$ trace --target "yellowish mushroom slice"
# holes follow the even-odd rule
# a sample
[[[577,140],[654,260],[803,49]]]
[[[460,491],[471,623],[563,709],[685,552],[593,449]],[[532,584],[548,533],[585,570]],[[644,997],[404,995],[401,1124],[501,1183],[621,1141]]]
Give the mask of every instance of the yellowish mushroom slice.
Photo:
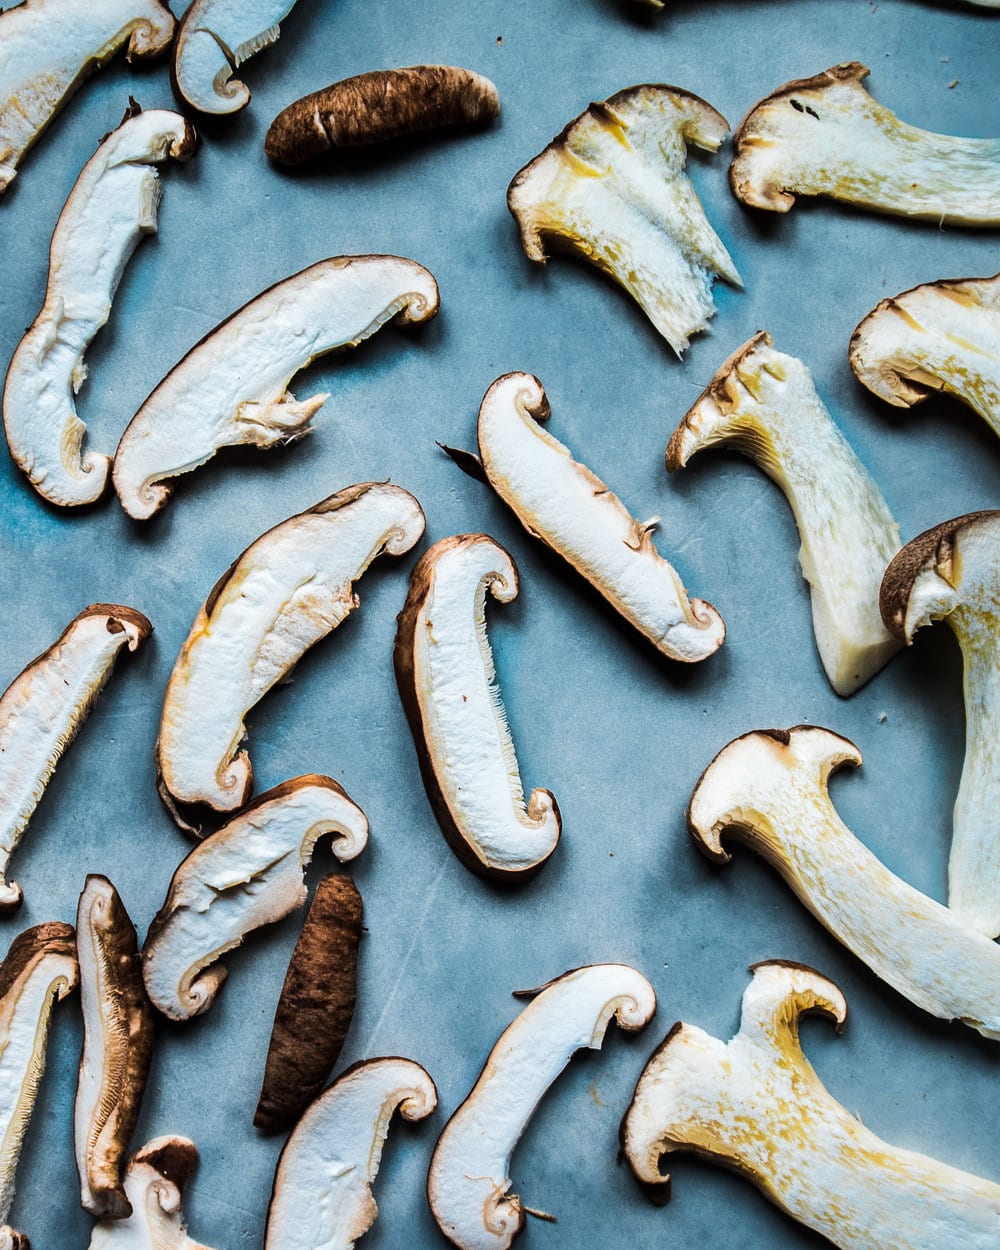
[[[384,553],[401,556],[421,538],[425,521],[419,503],[407,491],[387,483],[366,483],[346,488],[273,528],[256,540],[220,579],[201,608],[175,664],[165,696],[156,751],[161,795],[179,824],[190,829],[176,808],[177,803],[203,805],[219,813],[240,809],[253,791],[253,771],[247,751],[240,750],[246,714],[297,662],[308,649],[335,629],[360,602],[352,587],[375,558]]]
[[[423,1120],[437,1109],[437,1089],[425,1069],[411,1060],[393,1057],[367,1060],[350,1068],[307,1109],[284,1147],[278,1163],[265,1234],[265,1250],[350,1250],[375,1222],[379,1211],[371,1192],[393,1115],[397,1112],[408,1121]]]
[[[152,1004],[173,1020],[184,1021],[209,1009],[228,972],[218,961],[223,954],[239,946],[248,933],[284,918],[306,902],[305,872],[320,837],[331,834],[333,853],[342,863],[355,858],[365,847],[369,831],[366,816],[334,779],[319,775],[306,775],[281,784],[261,796],[191,851],[175,871],[164,904],[150,925],[143,951],[143,976]]]
[[[799,559],[803,574],[810,586],[814,632],[821,661],[835,692],[844,696],[852,694],[886,664],[901,644],[886,630],[878,611],[878,594],[883,571],[900,546],[899,529],[879,489],[834,422],[817,393],[805,363],[775,350],[769,335],[761,331],[724,363],[671,437],[665,456],[669,473],[686,466],[694,455],[708,447],[728,445],[748,456],[781,487],[793,511],[801,540]]]
[[[626,965],[602,964],[575,969],[538,989],[517,994],[533,999],[498,1039],[475,1086],[445,1127],[435,1149],[428,1174],[427,1192],[432,1212],[444,1236],[460,1250],[506,1250],[523,1228],[526,1211],[519,1196],[510,1194],[509,1164],[513,1151],[544,1094],[579,1048],[600,1049],[608,1026],[613,1018],[624,1031],[640,1031],[655,1014],[656,1000],[652,986],[638,971]]]
[[[326,353],[359,345],[391,321],[408,326],[433,318],[439,307],[438,287],[432,275],[419,264],[395,256],[332,257],[270,287],[221,324],[182,359],[147,398],[126,429],[114,458],[113,486],[128,515],[146,521],[164,506],[174,490],[168,479],[195,470],[225,446],[250,445],[265,449],[307,434],[310,421],[329,396],[324,392],[299,402],[287,389],[292,376]]]
[[[881,1140],[829,1094],[801,1049],[799,1019],[812,1013],[832,1020],[839,1032],[846,1021],[847,1005],[840,988],[813,969],[784,961],[769,961],[752,967],[753,978],[744,995],[740,1030],[728,1044],[687,1023],[676,1024],[643,1071],[622,1126],[623,1153],[637,1179],[663,1199],[669,1198],[670,1177],[663,1170],[664,1159],[676,1152],[691,1152],[741,1173],[781,1210],[844,1250],[942,1250],[946,1247],[988,1250],[1000,1243],[1000,1185]]]
[[[138,611],[124,605],[94,604],[85,609],[71,622],[56,642],[23,670],[0,698],[0,914],[17,909],[23,899],[20,885],[5,880],[11,858],[65,749],[72,741],[108,681],[119,654],[126,649],[133,653],[151,633],[150,621]]]
[[[531,261],[546,262],[546,245],[580,253],[626,289],[679,356],[686,348],[692,335],[705,329],[715,310],[711,289],[716,275],[738,287],[743,284],[730,255],[712,227],[684,169],[688,144],[715,153],[730,129],[724,117],[699,97],[676,87],[651,84],[631,87],[591,106],[568,126],[546,149],[515,176],[508,190],[508,205],[517,222],[525,252]]]
[[[95,335],[107,321],[121,275],[142,236],[155,232],[161,188],[156,165],[171,159],[186,161],[196,148],[196,132],[180,114],[164,110],[141,111],[132,106],[121,125],[105,138],[83,169],[61,213],[50,245],[48,285],[43,307],[14,353],[3,390],[3,419],[10,455],[38,492],[53,504],[72,506],[94,503],[105,491],[112,458],[93,451],[81,452],[86,426],[77,415],[74,398],[88,376],[83,356]]]
[[[905,123],[873,99],[863,85],[868,67],[853,61],[835,66],[810,78],[788,82],[755,106],[736,130],[730,180],[735,197],[752,207],[787,213],[798,195],[829,197],[879,212],[959,225],[983,226],[1000,224],[1000,140],[964,138],[930,133]]]

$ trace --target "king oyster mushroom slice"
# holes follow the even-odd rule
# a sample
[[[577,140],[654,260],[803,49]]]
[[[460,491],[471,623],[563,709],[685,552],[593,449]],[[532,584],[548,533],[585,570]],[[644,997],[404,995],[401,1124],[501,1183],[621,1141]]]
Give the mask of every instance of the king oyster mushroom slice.
[[[784,492],[794,514],[801,541],[799,563],[810,587],[814,633],[821,662],[836,693],[850,695],[884,666],[901,645],[885,628],[878,610],[878,590],[885,567],[900,547],[899,530],[880,491],[826,410],[802,361],[774,350],[769,334],[760,332],[726,361],[672,435],[665,456],[669,473],[686,466],[693,456],[708,446],[729,445],[750,457]]]
[[[431,1209],[444,1236],[461,1250],[506,1250],[524,1225],[525,1209],[518,1195],[509,1195],[509,1163],[515,1147],[540,1100],[578,1048],[600,1049],[612,1017],[625,1032],[641,1030],[655,1014],[656,1000],[652,986],[639,972],[625,965],[605,964],[574,969],[535,991],[521,992],[519,996],[535,997],[498,1039],[474,1088],[448,1122],[436,1146],[429,1169],[427,1187]]]
[[[156,1007],[173,1020],[186,1020],[209,1009],[228,972],[216,962],[223,954],[239,946],[249,932],[283,918],[306,902],[305,872],[319,838],[332,833],[334,855],[344,863],[362,852],[368,837],[368,819],[337,782],[327,776],[306,775],[281,784],[262,795],[190,852],[175,871],[164,904],[150,925],[143,951],[143,972],[147,993]]]
[[[518,594],[518,572],[510,553],[485,534],[467,534],[441,540],[422,556],[412,573],[408,598],[399,619],[394,658],[398,687],[412,730],[426,790],[446,840],[465,865],[483,875],[511,880],[529,877],[542,866],[559,842],[562,821],[552,792],[536,788],[526,800],[495,670],[485,621],[486,591],[501,602],[511,602]]]
[[[840,1032],[846,1020],[847,1004],[838,986],[810,968],[781,960],[753,966],[753,978],[744,995],[740,1030],[728,1044],[687,1023],[676,1024],[643,1071],[622,1126],[623,1153],[638,1180],[666,1199],[671,1180],[662,1170],[662,1160],[674,1152],[692,1152],[745,1175],[780,1209],[844,1250],[935,1250],[961,1246],[965,1250],[992,1250],[1000,1241],[1000,1185],[882,1141],[829,1094],[801,1050],[799,1019],[813,1013],[830,1018]]]
[[[20,673],[0,698],[0,914],[17,909],[23,899],[20,885],[5,880],[10,860],[66,747],[70,744],[103,689],[123,648],[134,652],[153,629],[145,616],[128,606],[95,603],[82,611],[68,626],[58,640]]]
[[[352,586],[380,554],[403,555],[421,538],[425,518],[415,497],[390,483],[365,483],[344,489],[266,532],[243,553],[217,583],[197,615],[167,685],[156,749],[161,795],[181,827],[189,828],[177,811],[175,802],[204,805],[218,812],[231,812],[245,804],[253,788],[253,771],[248,754],[239,747],[245,735],[244,716],[312,645],[333,631],[360,602]]]
[[[165,505],[174,488],[165,480],[191,471],[210,460],[222,446],[248,445],[266,448],[301,437],[329,394],[320,393],[298,402],[287,389],[292,376],[323,354],[358,345],[391,321],[408,326],[433,318],[439,307],[438,287],[431,273],[415,262],[393,256],[331,257],[267,289],[220,325],[189,352],[146,399],[123,434],[114,461],[113,482],[123,508],[136,520],[147,520]]]
[[[397,1108],[405,1120],[420,1121],[436,1111],[437,1091],[432,1079],[418,1063],[402,1058],[369,1059],[350,1068],[308,1108],[286,1144],[278,1162],[265,1235],[265,1250],[350,1250],[374,1223],[379,1211],[370,1189],[378,1172],[390,1122]]]
[[[751,846],[776,869],[812,914],[871,970],[917,1006],[944,1020],[958,1020],[992,1040],[1000,1040],[1000,947],[947,908],[896,877],[840,820],[827,791],[828,776],[843,764],[861,765],[862,757],[852,742],[822,727],[800,726],[787,730],[758,730],[735,739],[716,756],[697,784],[688,808],[688,825],[699,849],[718,864],[732,858],[722,843],[727,836]]]
[[[725,637],[725,623],[709,602],[689,598],[676,571],[657,551],[652,539],[657,519],[642,523],[632,517],[614,493],[540,425],[551,414],[542,382],[527,373],[510,373],[495,381],[484,397],[478,418],[478,437],[482,466],[489,483],[527,529],[575,568],[631,624],[661,652],[672,659],[696,663],[719,649]]]
[[[735,197],[752,207],[787,213],[798,195],[823,195],[875,211],[950,224],[981,226],[1000,224],[1000,140],[965,138],[934,134],[909,125],[872,98],[862,84],[869,72],[867,66],[853,62],[838,65],[813,77],[789,82],[753,107],[734,135],[730,181]]]
[[[716,275],[741,288],[742,280],[726,248],[715,233],[684,170],[688,143],[714,153],[728,134],[728,122],[701,98],[676,87],[649,84],[631,87],[589,107],[512,180],[507,192],[508,207],[518,223],[522,244],[530,261],[546,262],[546,244],[581,253],[627,290],[679,356],[686,348],[692,335],[705,329],[715,311],[711,289]]]
[[[61,213],[50,245],[48,285],[43,307],[14,353],[3,392],[3,418],[10,454],[38,492],[52,503],[68,507],[96,502],[106,488],[112,458],[93,451],[81,454],[86,425],[77,416],[74,398],[88,375],[83,357],[94,336],[109,318],[113,298],[126,264],[143,235],[156,232],[160,187],[156,165],[171,158],[185,162],[196,149],[196,134],[188,122],[177,113],[161,110],[143,112],[130,108],[121,126],[106,137],[83,169]]]

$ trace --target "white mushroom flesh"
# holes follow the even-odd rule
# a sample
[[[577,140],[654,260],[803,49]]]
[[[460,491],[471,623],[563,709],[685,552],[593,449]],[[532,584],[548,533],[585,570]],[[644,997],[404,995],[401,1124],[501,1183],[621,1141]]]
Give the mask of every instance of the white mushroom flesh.
[[[125,1177],[125,1190],[133,1209],[130,1218],[115,1220],[105,1219],[94,1225],[89,1250],[210,1250],[206,1246],[189,1238],[181,1213],[181,1202],[184,1187],[197,1161],[197,1150],[192,1142],[183,1137],[161,1137],[151,1141],[132,1158]]]

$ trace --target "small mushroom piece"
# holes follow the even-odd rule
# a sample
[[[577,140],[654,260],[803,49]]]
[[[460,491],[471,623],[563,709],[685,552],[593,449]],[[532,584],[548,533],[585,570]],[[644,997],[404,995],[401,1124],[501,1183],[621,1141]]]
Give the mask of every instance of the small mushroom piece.
[[[665,456],[669,473],[686,466],[695,454],[711,446],[730,445],[752,459],[783,490],[793,511],[801,540],[799,562],[811,592],[813,627],[821,662],[835,691],[844,697],[853,693],[885,665],[901,644],[884,627],[878,609],[878,590],[885,567],[900,547],[899,530],[879,489],[834,422],[817,394],[809,371],[799,359],[775,351],[769,334],[760,332],[724,363],[672,435]]]
[[[334,855],[343,862],[355,858],[367,844],[368,819],[337,782],[321,775],[307,775],[285,782],[262,795],[190,852],[175,871],[164,904],[150,925],[143,951],[143,976],[152,1004],[173,1020],[184,1021],[209,1009],[228,971],[216,963],[223,954],[238,947],[249,932],[278,921],[305,903],[307,894],[304,876],[319,838],[332,833]]]
[[[239,747],[245,735],[244,716],[312,645],[332,632],[360,603],[352,585],[380,554],[403,555],[421,538],[425,518],[415,497],[390,483],[366,483],[346,488],[266,532],[243,553],[217,583],[197,615],[176,662],[167,687],[156,750],[161,795],[181,827],[190,828],[176,810],[176,803],[204,805],[217,812],[233,812],[246,802],[253,789],[253,771],[248,754]]]
[[[728,133],[728,122],[702,99],[680,88],[650,84],[624,89],[603,102],[594,103],[515,176],[508,189],[507,204],[517,222],[528,259],[545,264],[547,244],[581,254],[625,288],[679,356],[686,348],[692,335],[705,329],[715,310],[711,290],[716,275],[739,288],[743,283],[729,253],[711,226],[684,168],[688,143],[715,153]]]
[[[449,845],[468,868],[485,876],[515,881],[534,874],[554,851],[562,831],[559,809],[551,791],[536,788],[526,800],[496,674],[485,620],[486,591],[500,602],[510,602],[518,595],[518,570],[510,554],[486,534],[470,534],[442,539],[423,555],[413,571],[407,600],[400,617],[393,656],[398,686],[411,728],[428,797]]]
[[[438,287],[432,275],[419,264],[396,256],[335,257],[314,265],[266,290],[221,324],[180,361],[146,399],[126,429],[115,456],[112,479],[121,504],[132,518],[146,521],[165,505],[174,489],[167,480],[200,467],[225,446],[252,445],[264,449],[302,437],[329,394],[319,393],[299,402],[287,389],[293,375],[326,353],[359,345],[389,322],[410,326],[433,318],[439,307]]]
[[[22,902],[22,887],[5,879],[12,856],[66,747],[70,744],[103,689],[123,648],[134,652],[149,635],[152,628],[146,617],[128,606],[95,603],[82,611],[67,627],[58,640],[20,673],[0,698],[0,914],[15,910]]]
[[[82,171],[60,215],[50,246],[48,284],[43,307],[14,353],[3,391],[3,418],[10,455],[41,496],[58,505],[73,506],[94,503],[106,489],[111,457],[81,448],[86,426],[77,415],[74,398],[88,375],[83,356],[96,333],[107,322],[120,278],[140,238],[156,231],[160,186],[156,164],[172,159],[186,161],[196,149],[196,132],[178,113],[163,110],[141,111],[130,109],[121,125],[104,139]]]
[[[739,1033],[727,1044],[691,1024],[676,1024],[643,1071],[622,1125],[623,1154],[636,1177],[660,1202],[670,1199],[670,1179],[662,1164],[673,1152],[691,1152],[742,1174],[782,1211],[844,1250],[923,1250],[948,1247],[988,1250],[1000,1240],[1000,1185],[881,1140],[830,1095],[801,1050],[799,1018],[813,1013],[831,1019],[839,1033],[846,1021],[847,1005],[840,988],[813,969],[783,961],[769,961],[752,967],[753,978],[744,995]]]
[[[631,1033],[645,1027],[657,1009],[653,987],[639,972],[625,965],[605,964],[574,969],[535,991],[519,992],[518,997],[535,997],[498,1039],[474,1088],[448,1122],[436,1146],[429,1169],[427,1187],[430,1207],[444,1236],[460,1250],[506,1250],[524,1227],[525,1209],[519,1196],[510,1194],[509,1164],[513,1151],[544,1094],[578,1048],[600,1049],[610,1020],[615,1018],[620,1028]]]
[[[734,196],[751,207],[787,213],[798,195],[825,196],[878,212],[959,225],[984,226],[1000,224],[1000,140],[963,138],[931,133],[902,122],[893,112],[876,102],[862,84],[869,72],[867,66],[854,62],[835,66],[811,78],[789,82],[755,105],[734,134],[730,181]]]
[[[307,1109],[285,1146],[278,1162],[265,1235],[265,1250],[352,1250],[356,1242],[369,1230],[379,1213],[370,1189],[377,1174],[391,1119],[396,1110],[408,1121],[420,1121],[435,1112],[438,1092],[431,1078],[419,1064],[403,1058],[379,1058],[353,1065]]]
[[[510,373],[495,381],[484,397],[478,418],[478,437],[482,466],[490,485],[529,531],[564,559],[660,652],[674,660],[696,663],[719,649],[725,637],[725,626],[718,612],[705,600],[689,599],[678,573],[656,550],[652,537],[657,521],[640,522],[629,513],[616,494],[541,426],[551,413],[544,389],[537,377],[524,373]]]

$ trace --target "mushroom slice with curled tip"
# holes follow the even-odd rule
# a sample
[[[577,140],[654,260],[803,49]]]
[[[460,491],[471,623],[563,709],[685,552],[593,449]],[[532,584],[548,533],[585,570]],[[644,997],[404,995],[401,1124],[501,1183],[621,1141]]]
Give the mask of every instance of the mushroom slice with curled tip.
[[[47,784],[63,752],[72,741],[106,683],[123,648],[134,652],[152,631],[149,620],[136,610],[122,605],[94,604],[85,609],[70,623],[57,641],[18,675],[0,698],[0,913],[16,909],[22,901],[22,887],[5,879],[11,858],[43,794]]]
[[[152,1140],[132,1157],[126,1173],[124,1187],[133,1212],[128,1218],[118,1220],[104,1219],[95,1225],[88,1250],[210,1250],[206,1246],[191,1239],[187,1233],[180,1211],[182,1195],[198,1162],[198,1152],[193,1142],[184,1137],[164,1136]]]
[[[252,445],[265,449],[301,436],[329,394],[321,393],[299,402],[286,390],[293,375],[326,353],[358,345],[391,321],[404,326],[423,322],[435,316],[439,303],[437,284],[430,272],[414,262],[394,256],[335,257],[312,266],[268,289],[243,307],[193,348],[170,372],[143,403],[125,431],[115,456],[112,479],[122,506],[135,520],[147,520],[164,506],[174,489],[166,480],[202,466],[223,446]]]
[[[105,492],[111,457],[81,448],[86,427],[77,414],[73,397],[88,375],[83,356],[96,333],[108,320],[114,295],[125,267],[142,236],[156,231],[160,186],[156,165],[169,159],[187,160],[196,148],[196,134],[188,122],[176,113],[163,110],[140,111],[131,107],[120,127],[106,137],[83,169],[61,213],[50,246],[48,286],[43,307],[13,355],[3,391],[3,418],[10,454],[38,492],[51,502],[65,507],[93,503]]]
[[[761,331],[724,363],[671,437],[665,456],[669,472],[685,467],[693,456],[709,446],[730,445],[748,456],[781,487],[793,511],[801,540],[799,562],[811,592],[814,635],[822,664],[836,693],[849,696],[884,666],[901,645],[884,627],[878,609],[878,589],[886,566],[900,546],[898,527],[879,489],[832,420],[815,389],[809,370],[799,359],[775,351],[769,335]]]
[[[420,1121],[435,1112],[438,1092],[431,1078],[419,1064],[403,1058],[379,1058],[353,1065],[307,1109],[285,1146],[278,1162],[265,1235],[265,1250],[350,1250],[374,1223],[379,1211],[370,1190],[378,1170],[391,1119],[397,1108],[405,1120]]]
[[[826,196],[879,212],[958,225],[983,226],[1000,224],[1000,139],[973,139],[934,134],[909,125],[874,100],[862,84],[869,72],[866,66],[853,62],[835,66],[811,78],[789,82],[753,107],[734,135],[730,181],[735,197],[751,207],[787,213],[798,195]]]
[[[711,226],[684,168],[688,143],[714,153],[728,134],[728,122],[701,98],[676,87],[649,84],[632,87],[590,107],[515,177],[508,188],[507,203],[518,224],[525,252],[531,261],[545,263],[547,244],[580,253],[627,290],[678,355],[685,350],[692,335],[705,329],[715,311],[711,288],[716,275],[737,287],[743,284],[731,257]]]
[[[728,1044],[687,1023],[676,1024],[644,1069],[621,1127],[624,1156],[637,1179],[659,1200],[669,1200],[670,1180],[662,1161],[675,1152],[691,1152],[742,1174],[781,1210],[844,1250],[933,1250],[961,1246],[965,1250],[990,1250],[1000,1243],[1000,1185],[882,1141],[830,1095],[801,1050],[799,1018],[812,1014],[829,1018],[840,1032],[847,1018],[847,1004],[839,987],[813,969],[782,960],[754,965],[752,980],[744,994],[740,1030]]]
[[[320,775],[307,775],[285,782],[262,795],[190,852],[175,871],[164,904],[150,925],[143,951],[143,972],[147,993],[156,1007],[173,1020],[186,1020],[209,1009],[228,972],[216,962],[223,954],[239,946],[249,932],[279,920],[304,904],[307,894],[304,877],[318,839],[332,833],[334,855],[345,862],[361,853],[368,839],[368,819],[336,781]]]
[[[445,1127],[432,1156],[427,1183],[429,1203],[441,1232],[459,1250],[506,1250],[523,1227],[526,1209],[517,1195],[509,1195],[509,1165],[513,1151],[540,1100],[578,1048],[600,1049],[612,1017],[624,1031],[639,1031],[651,1020],[657,1006],[653,988],[641,974],[627,965],[605,964],[574,969],[535,991],[525,992],[534,998],[499,1038],[476,1085]]]
[[[346,488],[273,528],[256,540],[220,579],[201,608],[175,664],[166,691],[156,749],[161,795],[179,824],[188,829],[175,803],[203,805],[220,813],[240,809],[253,791],[253,770],[247,752],[239,747],[245,735],[244,716],[297,662],[309,648],[336,628],[359,603],[352,586],[379,554],[402,555],[418,541],[424,531],[424,516],[414,496],[389,483],[366,483]]]
[[[484,618],[487,589],[499,602],[510,602],[518,593],[518,571],[509,553],[486,534],[470,534],[443,539],[422,556],[411,577],[409,594],[399,620],[394,653],[397,682],[413,734],[427,794],[448,843],[467,867],[483,875],[513,880],[534,874],[554,851],[561,833],[560,811],[550,790],[534,790],[526,801],[496,676]]]

